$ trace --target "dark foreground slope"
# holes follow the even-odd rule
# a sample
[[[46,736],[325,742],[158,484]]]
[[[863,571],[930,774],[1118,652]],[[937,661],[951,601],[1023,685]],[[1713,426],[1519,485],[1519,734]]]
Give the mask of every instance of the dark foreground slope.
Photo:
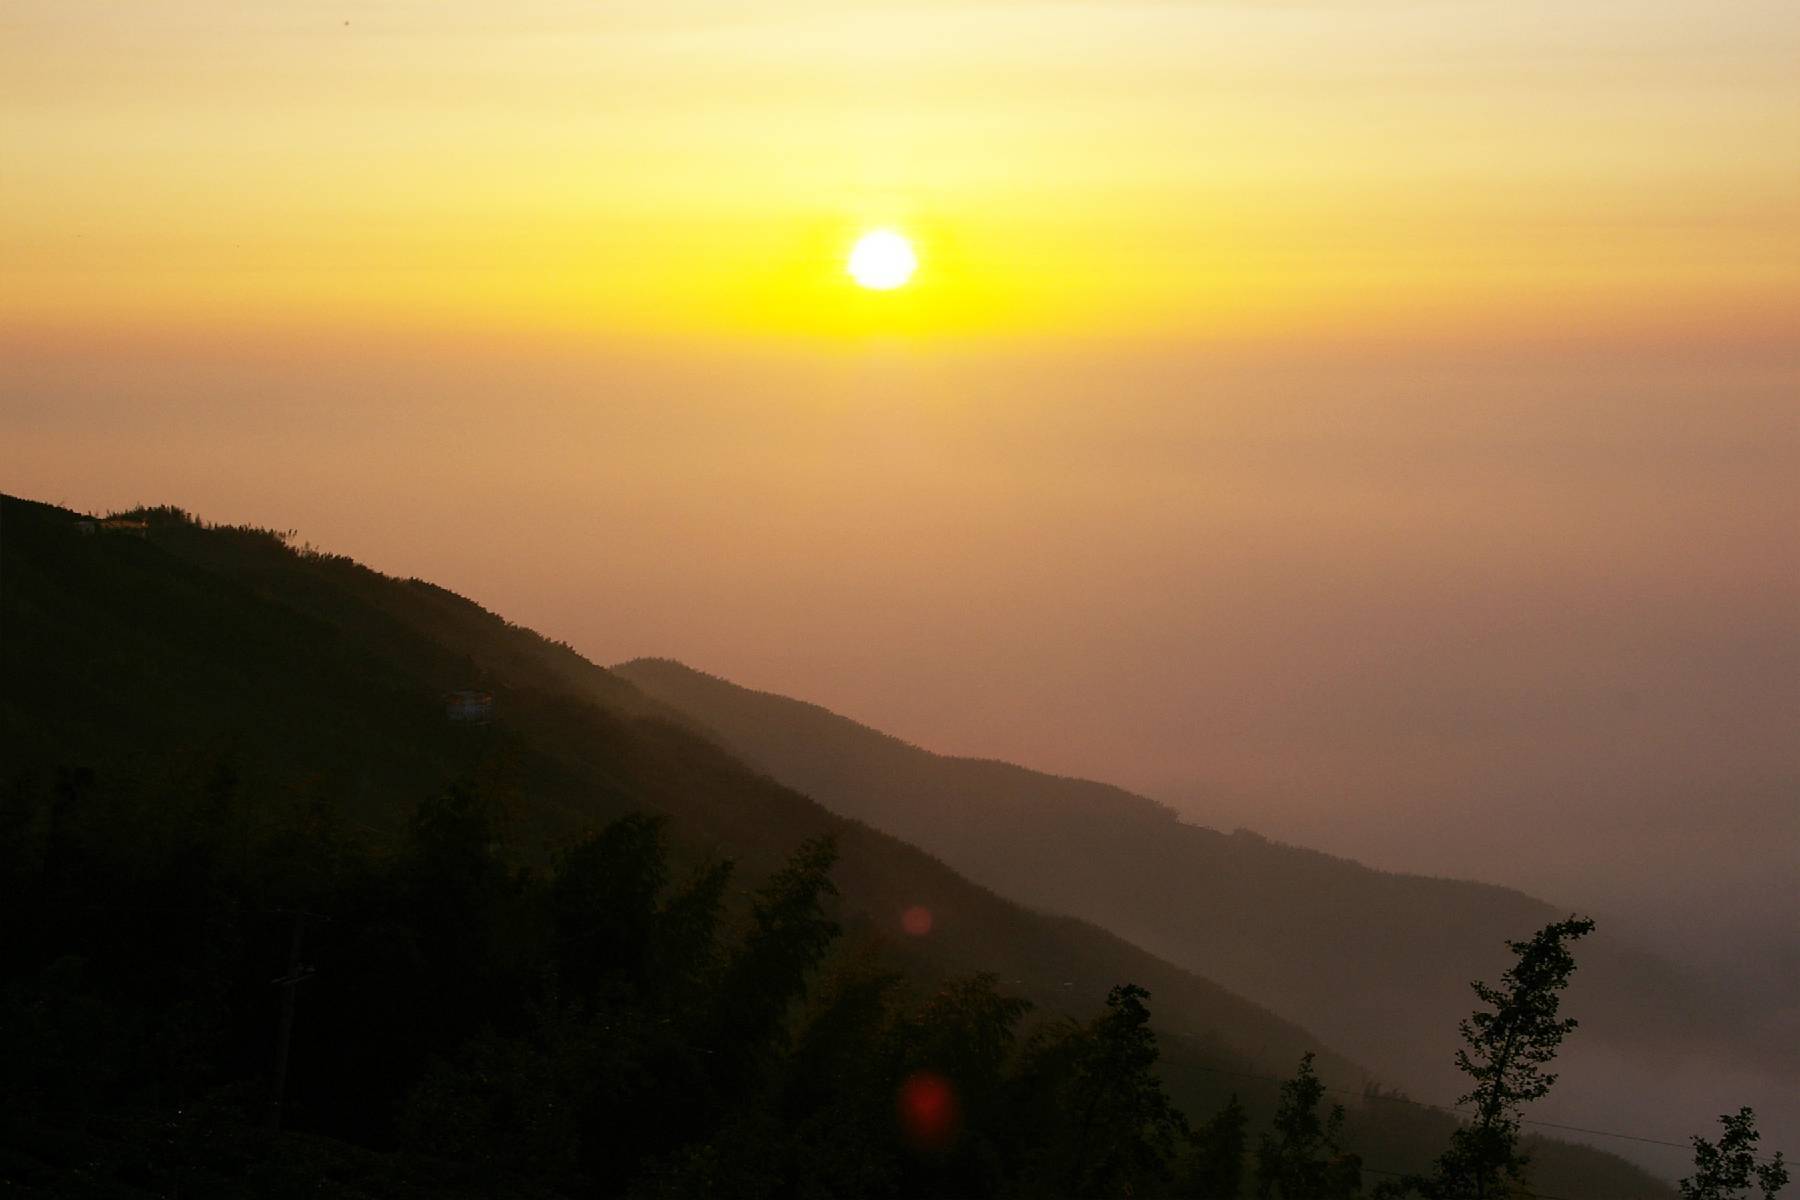
[[[131,1113],[88,1124],[59,1161],[81,1160],[101,1138],[137,1164],[146,1139],[181,1140],[195,1100],[255,1112],[266,1089],[279,1007],[267,979],[288,977],[291,913],[320,895],[341,906],[314,921],[320,963],[361,963],[305,976],[290,1082],[293,1125],[362,1142],[221,1143],[223,1160],[207,1162],[227,1195],[252,1162],[277,1175],[328,1160],[347,1194],[440,1194],[457,1173],[356,1157],[392,1148],[400,1118],[370,1097],[415,1095],[423,1080],[388,1080],[367,1095],[333,1094],[318,1081],[357,1066],[353,1046],[307,1042],[305,1012],[357,1013],[370,1056],[395,1039],[419,1043],[420,1057],[468,1055],[451,1043],[429,1051],[434,1007],[480,1013],[492,971],[471,983],[443,965],[463,952],[451,904],[437,914],[445,938],[437,961],[403,922],[419,920],[421,846],[459,846],[454,831],[480,830],[466,857],[507,896],[539,896],[527,882],[584,834],[634,812],[665,818],[677,877],[722,858],[738,862],[727,914],[743,922],[748,898],[807,838],[835,838],[843,944],[903,970],[920,989],[983,971],[1048,1014],[1094,1015],[1111,985],[1129,980],[1149,988],[1170,1091],[1199,1120],[1234,1090],[1266,1114],[1274,1084],[1317,1039],[1236,995],[1078,920],[1030,912],[964,879],[934,858],[750,770],[622,680],[438,587],[383,577],[344,559],[297,551],[269,532],[202,527],[170,510],[133,514],[145,527],[84,532],[65,510],[8,499],[0,507],[0,747],[8,872],[62,891],[7,908],[7,940],[6,985],[20,1062],[50,1043],[74,1065],[56,1084],[63,1103],[98,1108],[115,1073],[163,1082],[131,1094]],[[1403,1106],[1377,1105],[1358,1119],[1374,1165],[1408,1169],[1443,1135],[1443,1118]],[[536,917],[484,908],[483,933],[519,980],[541,969],[530,931]],[[1563,1177],[1593,1195],[1657,1194],[1642,1178],[1596,1155],[1580,1155]],[[164,990],[153,1023],[108,1025],[104,1046],[86,1037],[85,1012],[132,1012],[127,1001],[151,986]],[[493,696],[491,724],[449,722],[443,697],[462,688]],[[168,1180],[122,1168],[114,1190],[165,1191]],[[901,934],[900,914],[919,906],[934,916],[928,935]],[[1324,1054],[1326,1077],[1352,1085],[1360,1076],[1346,1061]],[[41,1170],[39,1139],[0,1172]],[[45,941],[50,926],[81,931],[82,946]],[[486,824],[464,821],[463,800],[486,805]],[[160,1058],[201,1067],[193,1078],[157,1067]],[[329,849],[273,858],[270,845]],[[452,873],[437,883],[459,896],[469,881]],[[206,992],[196,980],[237,980]],[[332,942],[355,926],[355,947]]]
[[[969,883],[926,854],[769,780],[673,720],[635,688],[562,648],[427,583],[389,579],[343,558],[296,552],[267,532],[201,527],[172,513],[151,513],[149,536],[77,535],[72,514],[9,500],[4,519],[4,749],[9,775],[40,778],[68,763],[138,779],[180,776],[224,759],[253,784],[338,804],[349,821],[377,843],[399,838],[419,799],[451,784],[500,775],[526,857],[544,858],[573,835],[637,810],[666,815],[690,858],[731,857],[759,879],[809,836],[834,835],[843,858],[837,872],[850,911],[873,928],[899,936],[899,915],[916,904],[937,914],[928,946],[895,946],[946,974],[986,969],[1060,1008],[1091,1010],[1112,984],[1128,978],[1158,989],[1158,1007],[1170,1029],[1206,1030],[1234,1054],[1256,1052],[1266,1064],[1287,1064],[1319,1040],[1247,1001],[1079,921],[1033,913]],[[445,695],[466,688],[494,698],[492,723],[473,726],[447,720]]]
[[[1467,1008],[1469,979],[1492,975],[1492,954],[1502,941],[1567,914],[1517,891],[1482,884],[1377,871],[1344,859],[1268,841],[1244,830],[1228,835],[1185,822],[1160,804],[1110,785],[1037,773],[1006,763],[936,755],[805,702],[742,688],[668,660],[640,660],[613,667],[614,672],[694,719],[747,761],[835,809],[925,848],[970,878],[1027,904],[1092,920],[1170,960],[1204,973],[1306,1025],[1363,1061],[1440,1096],[1458,1090],[1442,1035]],[[1667,964],[1602,937],[1584,948],[1569,1005],[1582,1016],[1581,1050],[1607,1045],[1641,1063],[1731,1047],[1734,1015]],[[1792,1049],[1771,1044],[1757,1053],[1792,1054]]]

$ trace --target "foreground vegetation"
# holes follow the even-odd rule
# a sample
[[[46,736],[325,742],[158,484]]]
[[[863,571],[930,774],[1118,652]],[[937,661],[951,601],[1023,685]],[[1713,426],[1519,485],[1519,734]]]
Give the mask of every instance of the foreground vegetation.
[[[1163,1090],[1145,990],[1121,984],[1089,1021],[1042,1017],[980,975],[919,995],[870,943],[838,950],[829,841],[807,842],[730,917],[733,871],[726,861],[674,878],[658,819],[633,815],[571,842],[548,869],[530,870],[509,856],[503,805],[478,791],[455,788],[419,805],[399,854],[371,855],[321,807],[291,808],[274,821],[245,809],[229,769],[192,792],[134,806],[79,772],[64,772],[46,794],[13,791],[5,810],[4,887],[13,896],[0,1005],[0,1178],[22,1194],[324,1194],[710,1196],[1112,1196],[1349,1198],[1363,1191],[1362,1160],[1344,1145],[1344,1115],[1305,1057],[1253,1148],[1246,1109],[1235,1100],[1193,1124]],[[1518,960],[1463,1029],[1473,1120],[1455,1130],[1433,1173],[1382,1182],[1376,1194],[1482,1198],[1515,1194],[1528,1180],[1518,1112],[1555,1080],[1545,1069],[1573,1022],[1557,1014],[1557,998],[1575,964],[1565,945],[1592,927],[1571,919],[1513,946]],[[1754,1119],[1745,1112],[1704,1152],[1687,1196],[1725,1200],[1756,1180],[1770,1198],[1787,1179],[1780,1163],[1753,1160]]]
[[[1041,1020],[1021,1029],[1029,1006],[979,976],[919,996],[868,946],[838,956],[820,973],[840,929],[831,914],[830,843],[808,842],[729,919],[730,864],[671,879],[659,821],[633,815],[570,844],[547,871],[509,861],[500,806],[473,791],[454,790],[420,805],[401,854],[363,854],[325,812],[301,809],[260,830],[222,773],[178,811],[174,796],[133,812],[80,775],[65,775],[41,804],[8,806],[6,888],[16,906],[0,1012],[8,1181],[56,1193],[70,1181],[189,1194],[267,1181],[252,1127],[281,1124],[329,1139],[304,1143],[328,1174],[383,1192],[398,1178],[471,1193],[744,1196],[1145,1194],[1206,1170],[1152,1069],[1156,1055],[1141,988],[1121,987],[1093,1021]],[[350,1147],[392,1152],[376,1174]]]
[[[431,585],[394,580],[263,532],[207,528],[172,510],[144,510],[118,531],[81,532],[73,513],[4,500],[5,570],[0,573],[0,875],[0,991],[0,1185],[13,1194],[112,1195],[1320,1195],[1427,1172],[1458,1126],[1451,1116],[1383,1097],[1335,1116],[1330,1096],[1361,1086],[1353,1068],[1274,1015],[1081,923],[1024,911],[962,880],[926,856],[753,773],[604,671]],[[1618,1159],[1581,1147],[1541,1142],[1530,1179],[1565,1197],[1673,1195]],[[492,725],[447,722],[443,695],[463,687],[493,695]],[[940,918],[929,936],[898,936],[890,915],[927,902]]]

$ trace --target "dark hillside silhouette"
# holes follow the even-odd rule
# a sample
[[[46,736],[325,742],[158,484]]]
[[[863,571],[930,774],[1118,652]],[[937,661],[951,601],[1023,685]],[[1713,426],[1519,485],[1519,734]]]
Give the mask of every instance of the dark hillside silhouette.
[[[948,972],[987,968],[1058,1009],[1099,1005],[1115,979],[1131,977],[1158,990],[1162,1010],[1230,1055],[1297,1052],[1318,1040],[1202,979],[1171,968],[1081,921],[1032,913],[966,882],[929,856],[758,775],[676,722],[629,684],[439,588],[382,576],[346,559],[293,550],[271,532],[202,527],[170,510],[148,510],[149,539],[74,537],[75,514],[8,499],[5,514],[5,759],[13,785],[46,789],[60,765],[78,764],[103,781],[121,777],[167,786],[227,761],[239,785],[329,807],[376,844],[398,844],[420,794],[471,779],[501,797],[512,835],[530,857],[547,860],[570,835],[637,810],[667,815],[688,858],[731,856],[755,877],[778,866],[796,840],[829,834],[838,838],[846,899],[868,928],[900,938],[900,914],[918,904],[936,913],[927,957]],[[493,696],[494,722],[474,728],[447,718],[444,696],[473,682]]]
[[[612,670],[710,731],[749,763],[842,813],[919,845],[980,884],[1026,904],[1091,920],[1258,999],[1414,1086],[1449,1095],[1457,1086],[1452,1064],[1432,1035],[1462,1013],[1468,980],[1483,973],[1492,946],[1562,915],[1553,906],[1510,889],[1477,883],[1383,872],[1337,857],[1276,843],[1242,830],[1227,834],[1182,821],[1164,805],[1103,783],[1053,776],[1000,762],[937,755],[803,701],[753,691],[667,660],[643,659]],[[1644,1059],[1721,1045],[1738,1054],[1777,1054],[1799,1063],[1794,1047],[1758,1042],[1753,1028],[1736,1027],[1734,1011],[1675,968],[1629,947],[1603,941],[1587,948],[1574,999],[1588,1015],[1588,1038]]]
[[[131,531],[82,531],[77,513],[8,498],[0,502],[0,862],[4,874],[3,1053],[0,1176],[53,1196],[68,1170],[90,1170],[97,1194],[255,1195],[282,1179],[334,1179],[338,1195],[561,1194],[671,1180],[669,1194],[700,1194],[762,1162],[748,1195],[772,1194],[786,1177],[888,1185],[898,1149],[842,1140],[891,1128],[893,1073],[965,1063],[961,1115],[1018,1179],[1099,1180],[1097,1190],[1162,1178],[1167,1145],[1186,1153],[1160,1095],[1202,1126],[1237,1093],[1254,1127],[1273,1112],[1279,1073],[1314,1049],[1324,1077],[1354,1092],[1364,1074],[1300,1027],[1091,925],[1007,902],[924,853],[758,774],[626,682],[446,591],[293,546],[269,531],[207,527],[167,508],[125,513]],[[1376,1165],[1415,1170],[1439,1150],[1452,1122],[1442,1114],[1388,1102],[1353,1114]],[[1619,1160],[1573,1147],[1557,1179],[1591,1197],[1666,1194]],[[1059,1095],[1082,1123],[1011,1130],[1003,1117]],[[290,1062],[278,1111],[268,1104],[280,1046]],[[458,693],[483,696],[481,720],[457,719]],[[1130,983],[1154,997],[1142,1017],[1119,987]],[[271,1144],[254,1131],[276,1118],[287,1133]],[[557,1123],[571,1110],[596,1117],[573,1131]],[[870,1082],[851,1083],[858,1062],[881,1068]],[[760,1113],[785,1112],[774,1142]],[[973,1159],[955,1168],[993,1184]]]

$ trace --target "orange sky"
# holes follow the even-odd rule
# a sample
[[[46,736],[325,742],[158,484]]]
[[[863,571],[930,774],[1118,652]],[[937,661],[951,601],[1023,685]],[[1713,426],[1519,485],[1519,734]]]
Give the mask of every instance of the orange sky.
[[[1800,56],[1800,20],[1786,0],[1467,3],[964,3],[574,4],[566,0],[390,2],[12,0],[0,44],[4,97],[0,321],[58,328],[213,328],[257,321],[466,335],[472,331],[719,338],[1009,335],[1222,336],[1559,328],[1576,321],[1616,331],[1685,320],[1779,331],[1800,319],[1800,116],[1791,66]],[[858,230],[885,222],[917,237],[927,267],[905,293],[869,298],[845,286],[841,258]]]
[[[1210,822],[1244,824],[1381,863],[1518,881],[1563,898],[1643,902],[1695,927],[1735,904],[1768,923],[1795,837],[1800,396],[1800,9],[1789,0],[998,2],[577,3],[573,0],[10,0],[0,18],[0,487],[86,509],[157,501],[287,529],[388,571],[437,579],[604,661],[654,653],[827,703],[935,747],[1003,756],[1158,790]],[[877,223],[906,230],[923,260],[912,286],[880,295],[854,289],[842,268],[854,236]]]

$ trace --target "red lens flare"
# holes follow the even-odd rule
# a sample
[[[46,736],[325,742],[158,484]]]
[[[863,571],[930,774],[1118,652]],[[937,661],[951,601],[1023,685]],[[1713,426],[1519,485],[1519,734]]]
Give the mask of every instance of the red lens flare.
[[[942,1150],[953,1141],[958,1128],[960,1112],[954,1088],[948,1079],[932,1071],[918,1071],[909,1076],[902,1084],[897,1097],[898,1116],[903,1134],[914,1147],[923,1150]]]
[[[933,915],[929,909],[923,906],[913,906],[906,909],[901,915],[901,924],[904,931],[911,936],[921,937],[930,933],[933,926]]]

